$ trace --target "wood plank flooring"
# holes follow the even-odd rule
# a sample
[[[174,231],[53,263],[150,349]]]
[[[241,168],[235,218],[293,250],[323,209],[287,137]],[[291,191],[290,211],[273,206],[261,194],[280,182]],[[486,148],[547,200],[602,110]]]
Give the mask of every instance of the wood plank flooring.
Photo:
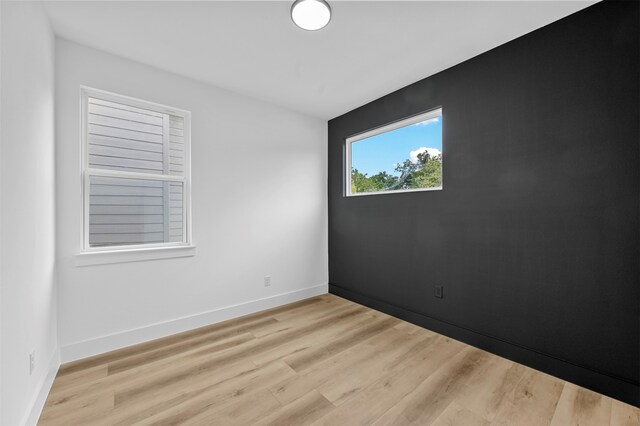
[[[640,425],[640,410],[634,407],[332,295],[324,295],[274,309],[101,355],[61,366],[40,419],[39,425],[428,425],[610,425],[623,426]]]

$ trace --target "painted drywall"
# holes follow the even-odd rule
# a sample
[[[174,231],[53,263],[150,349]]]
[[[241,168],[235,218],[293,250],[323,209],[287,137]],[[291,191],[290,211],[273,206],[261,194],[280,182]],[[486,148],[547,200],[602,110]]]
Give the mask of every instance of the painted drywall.
[[[267,306],[266,299],[278,303],[291,297],[326,291],[327,277],[326,122],[270,104],[255,100],[58,38],[56,45],[56,132],[59,313],[59,339],[65,361],[193,326],[202,322],[221,318],[217,313],[224,311],[232,315]],[[104,265],[76,266],[76,256],[80,251],[81,215],[79,117],[80,84],[192,111],[192,195],[193,241],[198,253],[192,257]],[[265,287],[262,278],[271,275],[271,287]]]
[[[332,21],[325,31],[301,31],[290,18],[291,1],[245,1],[77,2],[47,2],[47,8],[57,34],[68,39],[205,82],[276,103],[326,119],[336,116],[429,74],[437,72],[585,7],[594,1],[502,1],[498,2],[388,1],[361,2],[345,1],[330,2],[333,12]],[[180,27],[167,36],[167,28]],[[119,29],[114,37],[113,28]]]
[[[2,241],[2,182],[2,125],[2,104],[1,100],[2,96],[2,37],[3,8],[0,3],[0,241]],[[0,323],[0,421],[2,421],[3,403],[4,398],[3,395],[3,385],[2,387],[3,378],[2,357],[3,347],[2,328]],[[1,248],[0,250],[0,321],[2,320],[2,275],[2,263]]]
[[[0,243],[0,257],[2,264],[0,279],[2,296],[1,303],[1,381],[2,393],[0,425],[14,425],[26,423],[50,372],[50,365],[56,366],[57,338],[55,260],[54,88],[54,36],[40,5],[30,2],[2,2],[1,58],[1,120],[0,195],[1,199],[0,226],[2,237]],[[29,355],[33,350],[36,356],[35,372],[29,374]]]
[[[329,241],[330,291],[386,311],[489,350],[632,403],[639,404],[640,342],[640,242],[639,197],[640,191],[639,112],[639,2],[605,1],[377,100],[329,122]],[[343,147],[346,137],[436,107],[443,107],[444,191],[352,197],[343,197]],[[444,299],[434,298],[434,285],[444,285]]]

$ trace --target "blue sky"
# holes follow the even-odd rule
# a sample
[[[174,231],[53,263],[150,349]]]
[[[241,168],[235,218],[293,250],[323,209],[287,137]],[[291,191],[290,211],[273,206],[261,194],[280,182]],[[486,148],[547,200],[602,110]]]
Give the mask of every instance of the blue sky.
[[[414,162],[416,157],[416,150],[423,147],[428,148],[435,148],[442,153],[442,119],[440,117],[401,128],[352,143],[352,167],[369,176],[385,171],[390,174],[399,175],[394,170],[396,164],[410,158],[411,151],[414,151],[413,156]]]

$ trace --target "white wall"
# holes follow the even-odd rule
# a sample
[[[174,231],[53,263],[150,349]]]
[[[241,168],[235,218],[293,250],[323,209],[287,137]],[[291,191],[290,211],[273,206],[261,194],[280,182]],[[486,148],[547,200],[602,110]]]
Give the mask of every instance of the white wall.
[[[56,155],[59,309],[59,339],[65,361],[319,293],[326,292],[327,276],[326,121],[318,119],[245,97],[64,40],[56,40]],[[79,85],[85,85],[192,111],[192,196],[193,238],[198,254],[193,257],[104,265],[75,267],[75,256],[80,250],[81,216],[79,126]],[[264,275],[272,275],[272,287],[263,287]],[[209,54],[204,43],[201,54]]]
[[[1,108],[0,137],[2,154],[0,158],[0,228],[1,232],[0,253],[2,268],[0,272],[1,297],[1,381],[2,395],[0,425],[14,425],[26,422],[51,369],[57,367],[57,337],[55,268],[54,103],[54,37],[39,4],[29,2],[1,2],[2,13],[1,48]],[[36,355],[36,369],[33,375],[29,375],[29,353],[34,350]]]
[[[3,92],[2,87],[2,57],[3,21],[3,8],[0,2],[0,424],[2,423],[3,415],[3,379],[2,354],[3,350],[2,315],[2,287],[2,258],[1,254],[2,228],[2,212],[3,208],[2,197],[2,128],[4,127],[2,123],[2,101],[1,101]]]

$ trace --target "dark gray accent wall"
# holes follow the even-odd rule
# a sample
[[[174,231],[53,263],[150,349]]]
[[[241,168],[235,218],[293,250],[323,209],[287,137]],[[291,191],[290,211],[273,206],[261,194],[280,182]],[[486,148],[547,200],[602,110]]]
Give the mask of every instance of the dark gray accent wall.
[[[604,1],[329,121],[329,267],[330,291],[633,404],[639,405],[640,345],[640,145],[639,2]],[[444,190],[344,198],[343,149],[346,137],[440,106],[443,110]],[[444,285],[444,299],[434,298],[434,285]]]

